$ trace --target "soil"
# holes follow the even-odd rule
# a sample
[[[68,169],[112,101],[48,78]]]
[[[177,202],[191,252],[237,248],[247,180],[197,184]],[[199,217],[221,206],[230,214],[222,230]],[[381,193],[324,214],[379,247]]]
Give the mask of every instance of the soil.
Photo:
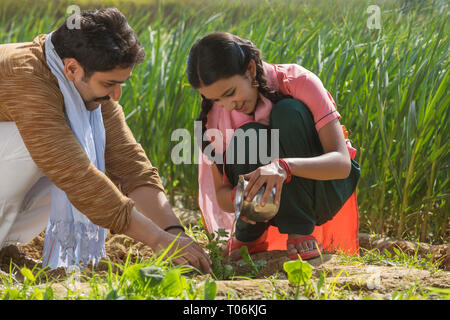
[[[450,288],[450,244],[432,245],[385,238],[378,236],[361,233],[359,237],[360,247],[360,255],[366,254],[368,250],[378,249],[383,253],[385,249],[395,255],[394,248],[399,248],[403,253],[425,257],[428,253],[434,261],[441,263],[438,271],[417,269],[412,267],[371,265],[354,262],[343,262],[339,255],[325,254],[318,258],[307,261],[314,267],[312,275],[317,277],[325,270],[328,282],[351,291],[356,297],[361,291],[369,291],[371,295],[382,298],[396,290],[408,289],[413,283],[419,283],[422,288],[429,287]],[[275,298],[274,294],[293,294],[294,290],[288,283],[287,276],[283,269],[283,263],[288,261],[285,251],[269,251],[250,255],[254,261],[265,260],[266,264],[255,277],[259,281],[249,280],[217,281],[218,287],[218,298],[226,298],[230,293],[235,297],[244,297],[248,299],[268,299]],[[43,232],[26,246],[10,246],[3,248],[0,252],[0,273],[8,274],[11,262],[19,268],[25,266],[31,269],[36,266],[41,268],[40,261],[45,233]],[[125,264],[128,252],[133,263],[141,258],[149,258],[153,253],[150,248],[123,235],[114,235],[108,234],[105,245],[107,255],[106,260],[121,264]],[[198,212],[174,208],[175,213],[185,225],[196,224]],[[46,274],[55,279],[67,277],[64,268],[59,268]],[[246,275],[251,270],[247,267],[243,267],[233,263],[237,275]],[[95,268],[96,272],[101,273],[108,270],[108,263],[100,262]],[[16,268],[11,274],[19,281],[23,280],[22,276]],[[205,276],[196,276],[200,281]],[[89,274],[90,270],[84,269]]]

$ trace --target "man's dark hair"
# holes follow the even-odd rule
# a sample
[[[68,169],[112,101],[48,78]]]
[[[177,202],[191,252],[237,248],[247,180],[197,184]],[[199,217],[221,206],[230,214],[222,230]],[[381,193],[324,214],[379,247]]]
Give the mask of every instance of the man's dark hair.
[[[79,26],[67,27],[69,18],[52,34],[52,42],[56,51],[61,59],[68,58],[75,58],[83,68],[85,72],[85,78],[88,78],[95,72],[109,71],[118,67],[123,68],[127,68],[140,63],[144,60],[145,54],[144,50],[134,31],[128,24],[125,16],[117,8],[108,8],[104,9],[82,11],[75,19],[79,19]]]

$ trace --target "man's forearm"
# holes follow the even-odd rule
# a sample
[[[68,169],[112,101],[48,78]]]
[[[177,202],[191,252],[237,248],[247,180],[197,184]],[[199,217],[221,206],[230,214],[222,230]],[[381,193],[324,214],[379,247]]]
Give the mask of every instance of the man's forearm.
[[[140,186],[127,195],[135,202],[135,206],[137,210],[150,219],[162,229],[172,225],[179,225],[180,221],[174,213],[164,192],[159,189],[148,186]]]
[[[156,250],[160,240],[159,238],[163,232],[160,227],[155,224],[151,219],[149,219],[135,209],[133,208],[130,214],[130,222],[128,227],[124,234],[149,246],[153,249]]]

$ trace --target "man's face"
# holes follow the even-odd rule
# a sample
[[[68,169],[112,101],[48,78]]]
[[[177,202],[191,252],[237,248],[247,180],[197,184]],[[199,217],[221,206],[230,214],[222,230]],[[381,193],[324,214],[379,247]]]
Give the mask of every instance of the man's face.
[[[116,68],[112,70],[104,72],[94,72],[89,78],[85,77],[84,70],[75,59],[65,59],[65,69],[68,80],[73,81],[74,85],[85,103],[86,108],[90,111],[94,110],[101,104],[111,99],[118,102],[122,91],[121,85],[131,77],[133,67],[123,68]]]

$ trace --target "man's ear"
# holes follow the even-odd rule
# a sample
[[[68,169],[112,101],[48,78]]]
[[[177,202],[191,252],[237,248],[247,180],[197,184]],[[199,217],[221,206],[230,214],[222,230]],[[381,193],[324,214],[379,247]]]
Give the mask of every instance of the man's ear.
[[[76,59],[72,58],[65,58],[63,62],[64,62],[64,71],[66,78],[70,81],[78,80],[82,77],[83,73],[83,69],[82,67]]]

